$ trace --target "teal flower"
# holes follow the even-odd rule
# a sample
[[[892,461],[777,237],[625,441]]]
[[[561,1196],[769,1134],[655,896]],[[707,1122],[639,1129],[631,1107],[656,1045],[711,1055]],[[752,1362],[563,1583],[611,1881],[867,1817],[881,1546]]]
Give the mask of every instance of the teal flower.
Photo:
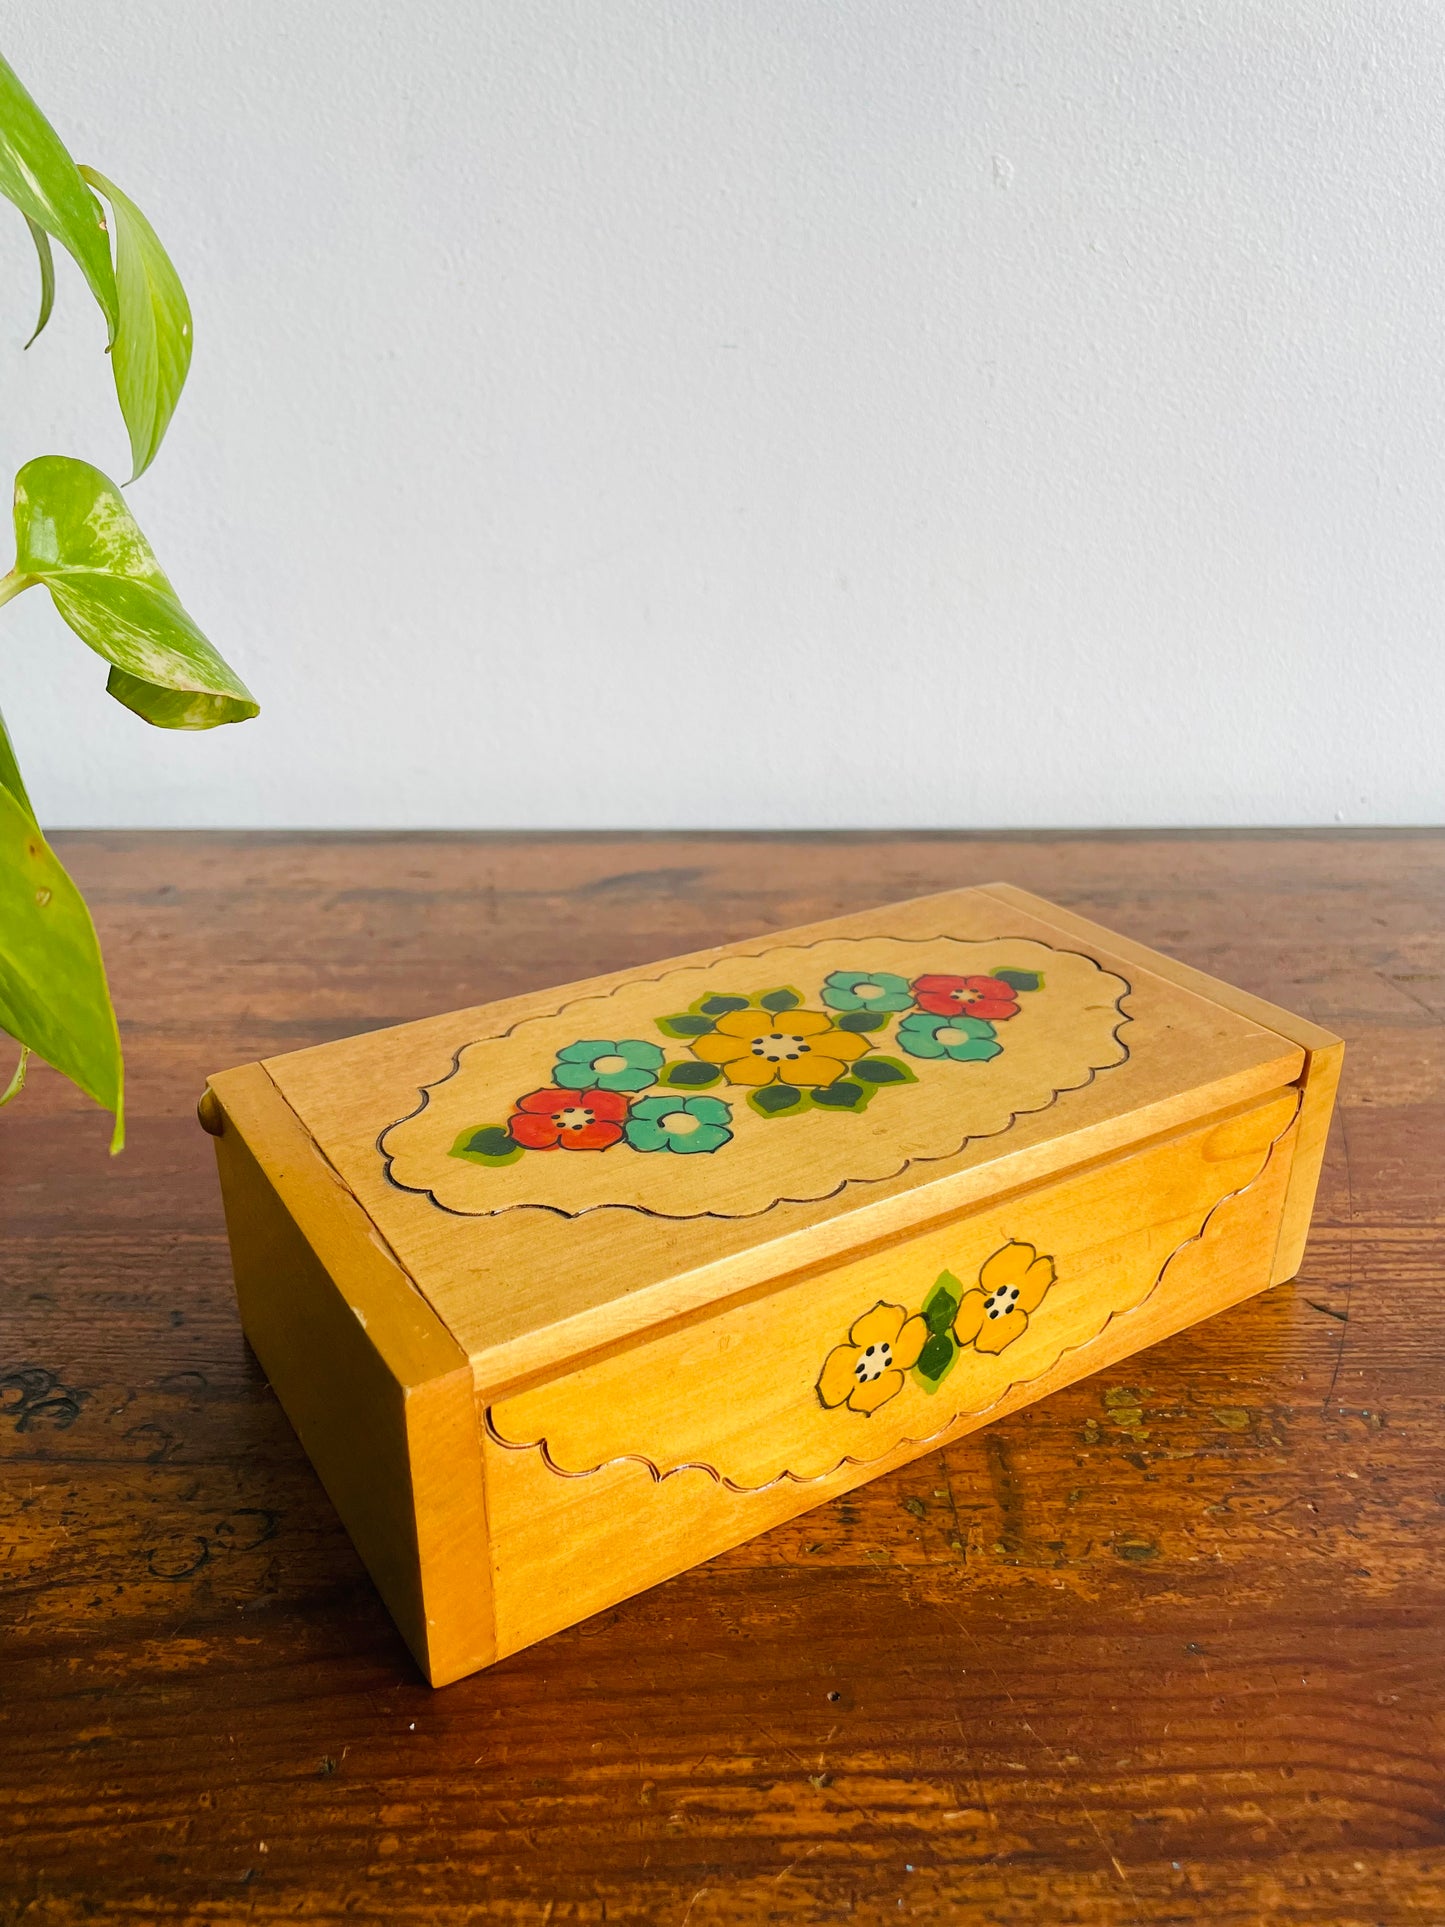
[[[729,1104],[712,1096],[696,1096],[687,1098],[651,1097],[633,1104],[625,1129],[626,1141],[639,1151],[668,1151],[685,1154],[715,1151],[731,1139]]]
[[[914,1003],[913,993],[906,979],[894,973],[884,972],[835,971],[826,978],[821,1000],[833,1009],[848,1012],[860,1011],[893,1012],[909,1009]]]
[[[959,1061],[984,1061],[998,1055],[1001,1050],[992,1023],[962,1015],[944,1017],[918,1012],[903,1019],[898,1026],[897,1043],[908,1053],[916,1057],[931,1059],[946,1057]]]
[[[582,1040],[563,1048],[558,1054],[552,1081],[558,1088],[573,1090],[599,1088],[616,1091],[637,1091],[654,1084],[664,1061],[664,1050],[649,1042],[638,1040]]]

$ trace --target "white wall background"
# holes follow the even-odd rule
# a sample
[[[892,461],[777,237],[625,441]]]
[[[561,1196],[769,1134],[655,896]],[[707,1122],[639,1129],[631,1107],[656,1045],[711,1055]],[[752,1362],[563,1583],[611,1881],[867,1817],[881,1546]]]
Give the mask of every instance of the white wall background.
[[[7,15],[3,46],[72,146],[138,198],[170,245],[196,309],[196,365],[167,445],[130,500],[187,603],[264,702],[259,721],[196,738],[153,733],[103,696],[104,672],[33,591],[0,617],[0,693],[42,814],[52,825],[483,826],[1039,825],[1441,822],[1445,806],[1445,14],[1433,0],[1209,0],[391,0],[50,0]],[[22,361],[36,281],[23,223],[0,208],[0,437],[6,464],[58,450],[129,473],[95,310],[66,262],[52,328]]]

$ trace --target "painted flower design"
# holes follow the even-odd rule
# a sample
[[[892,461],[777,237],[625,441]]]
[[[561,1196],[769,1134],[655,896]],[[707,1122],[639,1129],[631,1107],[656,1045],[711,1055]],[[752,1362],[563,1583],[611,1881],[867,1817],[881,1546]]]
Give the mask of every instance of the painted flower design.
[[[998,1055],[1002,1049],[989,1022],[970,1016],[959,1015],[948,1017],[916,1012],[902,1019],[898,1027],[897,1042],[903,1050],[913,1056],[926,1059],[949,1058],[960,1061],[985,1061]]]
[[[554,1083],[563,1089],[576,1090],[596,1088],[615,1091],[637,1091],[652,1085],[664,1062],[664,1052],[655,1044],[641,1040],[630,1039],[621,1041],[585,1040],[568,1045],[559,1052],[553,1075]]]
[[[703,1061],[720,1067],[731,1083],[758,1086],[776,1082],[807,1087],[827,1087],[843,1076],[849,1065],[869,1049],[866,1038],[840,1030],[826,1013],[794,1008],[777,1013],[752,1007],[720,1015],[713,1031],[689,1041],[694,1054]]]
[[[548,1088],[535,1091],[521,1098],[506,1127],[514,1142],[532,1151],[559,1148],[573,1151],[602,1150],[621,1140],[630,1100],[621,1093],[603,1089],[579,1090]]]
[[[915,1000],[907,980],[900,975],[884,972],[834,971],[827,976],[822,991],[822,1001],[832,1009],[844,1012],[868,1011],[893,1012],[909,1009]]]
[[[963,1294],[952,1328],[960,1347],[972,1344],[978,1352],[997,1354],[1022,1335],[1028,1326],[1030,1314],[1037,1309],[1056,1278],[1053,1258],[1038,1255],[1033,1244],[1013,1240],[991,1256],[980,1269],[978,1286]]]
[[[914,981],[912,991],[920,1010],[937,1015],[948,1016],[963,1014],[987,1022],[1003,1021],[1017,1014],[1019,1009],[1015,987],[1002,979],[983,975],[957,976],[927,973]]]
[[[903,1307],[881,1301],[855,1321],[849,1332],[849,1342],[828,1352],[815,1388],[821,1403],[828,1408],[843,1406],[866,1415],[878,1410],[904,1387],[904,1374],[916,1364],[930,1332],[921,1315],[909,1315]]]
[[[633,1104],[624,1132],[630,1146],[642,1152],[664,1151],[685,1154],[715,1151],[732,1138],[730,1105],[712,1096],[670,1097],[645,1098]]]

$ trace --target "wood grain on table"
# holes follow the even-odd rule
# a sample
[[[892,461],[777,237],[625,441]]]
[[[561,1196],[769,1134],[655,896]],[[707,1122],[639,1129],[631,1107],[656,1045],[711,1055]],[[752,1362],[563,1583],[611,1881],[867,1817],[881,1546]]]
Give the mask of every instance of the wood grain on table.
[[[7,1922],[716,1922],[1383,1923],[1445,1920],[1445,833],[1319,835],[675,837],[72,835],[56,841],[97,911],[129,1054],[130,1148],[112,1162],[102,1115],[45,1070],[0,1118],[0,1920]],[[1350,1050],[1313,1233],[1299,1279],[436,1695],[421,1682],[239,1334],[211,1153],[193,1107],[207,1071],[330,1038],[894,899],[1004,876],[1340,1031]]]

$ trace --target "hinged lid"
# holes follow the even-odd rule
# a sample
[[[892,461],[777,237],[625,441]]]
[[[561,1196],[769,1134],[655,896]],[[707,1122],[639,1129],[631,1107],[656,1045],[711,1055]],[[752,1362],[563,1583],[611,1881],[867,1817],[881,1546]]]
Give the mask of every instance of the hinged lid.
[[[1305,1052],[1269,1024],[1269,1007],[1188,987],[1191,974],[1120,940],[1118,951],[1069,931],[1069,917],[999,885],[913,901],[270,1059],[264,1068],[399,1263],[473,1360],[481,1390],[493,1392],[621,1338],[889,1239],[1287,1084],[1301,1074]]]

